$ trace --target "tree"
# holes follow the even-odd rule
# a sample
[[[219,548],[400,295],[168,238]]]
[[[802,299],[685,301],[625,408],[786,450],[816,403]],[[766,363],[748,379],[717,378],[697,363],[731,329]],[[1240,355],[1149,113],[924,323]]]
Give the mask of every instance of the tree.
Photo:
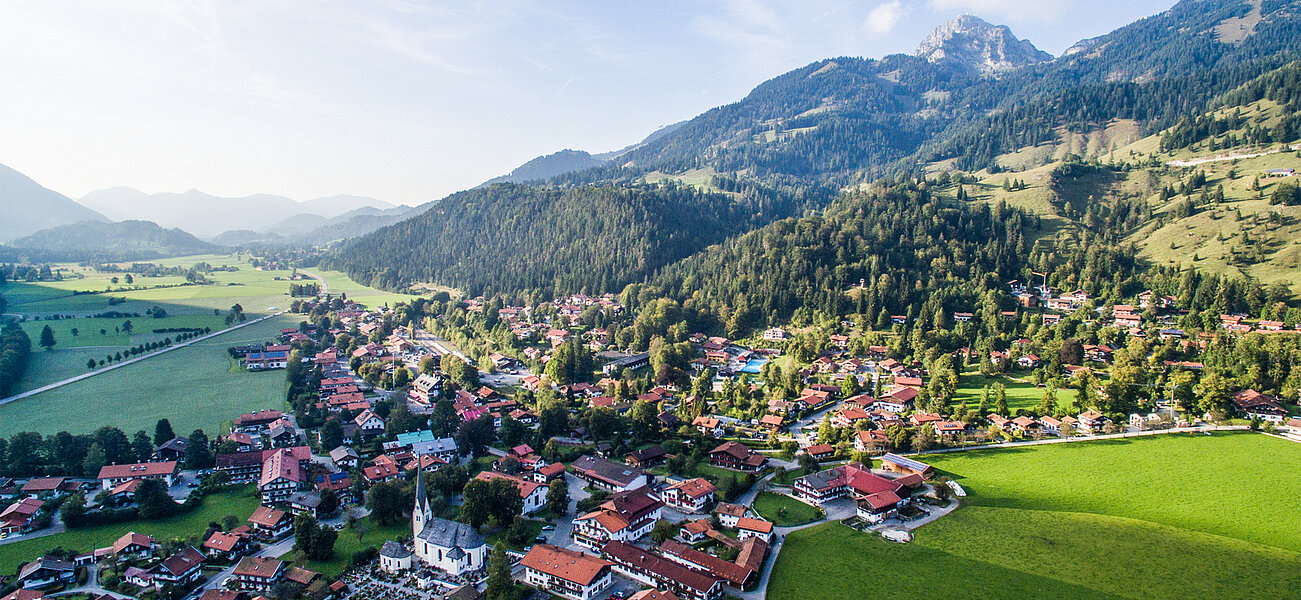
[[[996,413],[1003,416],[1008,417],[1010,410],[1007,403],[1005,387],[1002,383],[997,383],[994,388],[995,408]]]
[[[121,330],[128,334],[128,335],[132,333],[134,327],[131,321],[129,319],[124,321],[124,322],[121,326]]]
[[[172,426],[167,418],[162,418],[157,421],[153,439],[155,445],[160,446],[164,443],[177,437],[174,432]]]
[[[82,465],[82,472],[88,475],[97,475],[100,470],[109,463],[102,447],[97,441],[91,444]],[[17,473],[30,472],[17,467],[15,458],[11,458],[10,462],[12,470]],[[16,458],[23,455],[10,455]],[[13,444],[11,444],[11,452],[14,451]]]
[[[136,462],[148,462],[152,456],[154,448],[152,441],[146,431],[140,430],[134,434],[132,442],[132,449]]]
[[[645,400],[639,400],[633,404],[629,414],[629,418],[633,436],[640,440],[651,440],[659,437],[660,431],[660,423],[655,405]]]
[[[64,524],[70,527],[76,527],[80,524],[86,513],[86,499],[84,493],[78,492],[68,497],[63,503],[60,508],[60,516]]]
[[[332,528],[319,525],[316,519],[309,513],[302,513],[294,521],[295,542],[294,549],[310,560],[321,561],[328,560],[334,555],[334,546],[337,539],[337,532]]]
[[[565,478],[561,477],[552,481],[548,486],[548,491],[546,497],[546,504],[548,509],[555,515],[563,515],[567,512],[569,503],[569,497],[568,484]]]
[[[502,417],[502,424],[498,429],[497,436],[505,447],[513,447],[522,443],[531,432],[527,425],[507,415]]]
[[[41,334],[39,344],[48,351],[52,350],[57,343],[55,339],[53,331],[50,325],[46,324],[43,328]]]
[[[212,467],[215,462],[209,444],[209,440],[202,429],[195,429],[190,435],[187,441],[185,465],[189,469],[204,469]]]
[[[329,515],[335,512],[339,507],[339,499],[337,493],[332,489],[326,489],[320,491],[320,503],[318,507],[319,514]]]
[[[515,594],[515,585],[511,573],[511,567],[506,552],[504,544],[497,544],[494,548],[489,560],[487,584],[483,596],[484,600],[514,600]]]
[[[460,418],[456,411],[452,402],[447,399],[441,399],[435,403],[433,414],[431,418],[431,428],[435,435],[439,437],[448,437],[455,433],[460,424]]]
[[[471,479],[465,486],[462,492],[463,502],[460,508],[460,519],[464,522],[477,529],[487,522],[492,513],[492,492],[487,482],[479,479]]]
[[[342,427],[337,418],[331,418],[325,422],[321,429],[320,436],[320,444],[323,451],[328,452],[342,445],[344,440],[344,435]]]
[[[146,479],[141,481],[137,488],[136,495],[136,501],[139,507],[139,515],[141,519],[150,520],[160,519],[171,516],[177,512],[178,505],[170,496],[165,485],[161,480],[153,479]]]
[[[484,454],[486,446],[492,442],[495,436],[494,421],[490,415],[484,415],[474,420],[462,424],[454,437],[460,452],[478,457]]]
[[[650,534],[653,541],[659,544],[671,539],[676,536],[681,528],[680,526],[666,519],[660,519],[655,524]]]
[[[383,482],[373,486],[367,495],[366,506],[371,511],[371,515],[381,525],[391,525],[399,521],[405,509],[404,495],[396,482]]]

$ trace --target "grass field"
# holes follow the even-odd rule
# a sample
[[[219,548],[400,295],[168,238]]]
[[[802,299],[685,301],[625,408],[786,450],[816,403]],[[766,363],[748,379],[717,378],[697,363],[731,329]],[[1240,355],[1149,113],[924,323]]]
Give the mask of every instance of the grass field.
[[[349,566],[353,554],[368,547],[380,548],[386,540],[398,540],[410,537],[412,531],[410,521],[400,520],[395,524],[387,527],[378,525],[369,516],[357,522],[360,527],[346,528],[339,532],[335,545],[333,557],[327,561],[314,561],[291,555],[295,563],[303,567],[323,573],[327,577],[336,577]]]
[[[13,573],[23,563],[38,557],[47,550],[57,547],[85,552],[110,545],[123,534],[132,531],[153,536],[160,541],[185,538],[191,536],[201,536],[210,522],[219,521],[226,515],[234,515],[242,520],[247,519],[260,502],[255,488],[249,484],[207,496],[202,506],[195,511],[163,520],[148,522],[144,521],[91,527],[73,530],[58,534],[0,545],[0,573]]]
[[[1301,475],[1293,467],[1301,457],[1301,445],[1257,434],[1225,432],[1211,436],[1171,435],[928,456],[926,461],[959,480],[971,495],[956,512],[916,531],[913,543],[898,545],[831,523],[789,534],[769,587],[771,598],[875,598],[852,578],[833,576],[896,565],[880,595],[982,598],[1113,598],[1288,597],[1301,582],[1301,534],[1293,525],[1301,506]]]
[[[992,387],[996,383],[1002,383],[1005,387],[1005,395],[1009,409],[1014,413],[1019,409],[1032,410],[1040,404],[1045,388],[1040,388],[1028,381],[1015,381],[1007,376],[987,377],[982,375],[977,371],[969,371],[962,374],[959,379],[959,384],[954,402],[954,407],[964,399],[970,409],[978,408],[986,385],[991,386],[990,411],[994,410],[995,404]],[[1057,391],[1057,406],[1064,406],[1074,401],[1075,391],[1068,389]]]
[[[232,362],[225,349],[230,346],[266,341],[278,334],[279,329],[295,325],[299,321],[294,315],[285,315],[224,334],[31,397],[0,406],[0,436],[8,437],[20,431],[87,433],[103,425],[117,426],[129,434],[141,428],[151,432],[158,418],[168,418],[179,433],[201,428],[214,438],[220,425],[247,411],[283,407],[286,384],[283,370],[256,373],[232,372]],[[80,369],[85,370],[84,358],[78,357]]]
[[[787,496],[770,492],[760,492],[757,496],[753,505],[754,510],[763,518],[779,526],[785,526],[809,522],[822,517],[823,513],[820,509]]]

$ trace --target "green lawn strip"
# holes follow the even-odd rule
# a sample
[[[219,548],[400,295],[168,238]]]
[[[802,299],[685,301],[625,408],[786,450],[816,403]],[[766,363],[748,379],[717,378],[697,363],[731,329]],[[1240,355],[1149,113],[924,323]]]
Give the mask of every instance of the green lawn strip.
[[[958,480],[971,496],[967,502],[988,506],[1096,513],[1144,520],[1301,552],[1301,531],[1295,527],[1295,516],[1301,512],[1301,473],[1294,468],[1301,460],[1301,445],[1259,434],[1222,432],[1209,436],[1201,434],[1175,434],[1017,448],[960,452],[927,456],[925,461]]]
[[[285,379],[282,370],[258,373],[232,372],[226,347],[272,340],[281,328],[294,326],[299,320],[295,315],[285,315],[233,331],[28,398],[0,406],[0,436],[7,437],[20,431],[87,433],[103,425],[117,426],[129,434],[141,428],[151,432],[158,418],[168,418],[179,433],[202,427],[213,438],[220,426],[246,411],[284,407]]]
[[[913,543],[897,544],[832,523],[790,533],[774,570],[768,596],[777,600],[817,597],[830,599],[907,597],[1002,598],[1113,598],[1284,597],[1300,583],[1301,555],[1285,550],[1128,519],[1097,515],[968,506],[916,531]],[[847,573],[889,572],[889,585],[871,586]]]
[[[992,390],[994,383],[1002,383],[1005,387],[1005,395],[1010,411],[1014,413],[1017,409],[1032,410],[1040,404],[1046,388],[1039,388],[1027,379],[1023,381],[1016,381],[1006,376],[998,376],[986,377],[975,371],[968,371],[960,376],[956,396],[951,405],[956,406],[965,399],[970,410],[978,408],[987,384],[991,387],[989,410],[993,411],[996,404]],[[1057,391],[1057,404],[1061,406],[1074,401],[1075,391],[1070,389]],[[1019,375],[1012,376],[1021,379]]]
[[[753,508],[762,517],[778,526],[786,526],[807,523],[822,518],[823,512],[817,508],[788,496],[769,492],[760,492],[754,501]],[[784,515],[780,514],[783,507],[785,510]]]
[[[202,535],[210,522],[220,522],[225,515],[234,515],[242,520],[247,519],[260,502],[254,486],[240,486],[206,496],[202,505],[194,511],[159,521],[140,521],[73,529],[57,534],[0,545],[0,573],[13,573],[23,563],[39,557],[46,551],[58,547],[85,552],[110,545],[125,533],[133,531],[153,536],[160,541],[185,538]]]
[[[338,537],[335,544],[333,557],[327,561],[314,561],[303,559],[293,552],[285,556],[302,567],[317,571],[331,578],[336,577],[349,566],[353,554],[368,547],[380,548],[386,540],[399,540],[411,537],[412,529],[409,521],[403,519],[390,526],[379,526],[373,519],[367,517],[358,521],[354,526],[338,532]]]

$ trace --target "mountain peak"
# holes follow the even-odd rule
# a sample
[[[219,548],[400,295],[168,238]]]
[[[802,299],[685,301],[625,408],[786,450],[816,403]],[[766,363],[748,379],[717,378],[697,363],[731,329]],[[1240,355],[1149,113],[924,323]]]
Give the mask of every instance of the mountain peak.
[[[973,15],[964,14],[939,26],[921,42],[914,54],[933,63],[949,62],[968,66],[987,73],[996,73],[1027,65],[1035,64],[1052,60],[1052,56],[1038,49],[1027,40],[1019,40],[1007,26],[991,24]]]

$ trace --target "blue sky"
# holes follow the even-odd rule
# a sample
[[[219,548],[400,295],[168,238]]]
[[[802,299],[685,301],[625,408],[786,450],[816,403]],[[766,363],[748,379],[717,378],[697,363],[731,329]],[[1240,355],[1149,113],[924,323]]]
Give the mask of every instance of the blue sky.
[[[845,55],[871,57],[910,51],[935,25],[965,12],[1005,25],[1050,53],[1172,6],[1174,0],[804,0],[787,2],[697,1],[486,2],[350,1],[43,1],[0,4],[0,75],[7,91],[0,98],[0,161],[71,197],[122,184],[151,192],[199,189],[222,196],[273,192],[301,200],[342,193],[369,195],[394,203],[418,204],[479,183],[539,155],[570,147],[599,153],[633,143],[655,129],[741,98],[759,82],[821,58]]]

